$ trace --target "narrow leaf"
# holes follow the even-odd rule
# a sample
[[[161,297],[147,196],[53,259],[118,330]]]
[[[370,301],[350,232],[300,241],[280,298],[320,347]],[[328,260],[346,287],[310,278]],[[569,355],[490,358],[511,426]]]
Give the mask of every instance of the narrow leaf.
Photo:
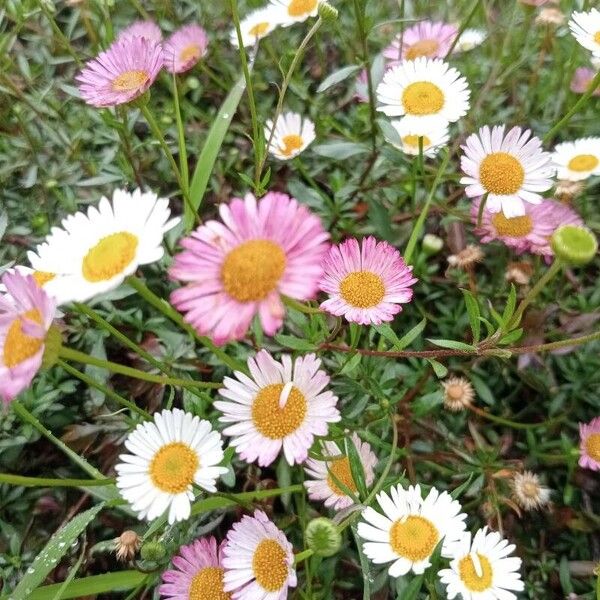
[[[481,328],[480,315],[480,309],[477,300],[473,294],[468,290],[462,290],[469,318],[474,344],[478,343],[480,339]]]
[[[348,78],[360,70],[360,67],[356,65],[352,65],[340,69],[332,73],[323,80],[317,89],[317,93],[321,93],[341,82]]]
[[[472,345],[467,344],[463,342],[453,340],[443,339],[428,339],[429,342],[437,346],[444,348],[459,350],[469,352],[475,352],[476,348]]]

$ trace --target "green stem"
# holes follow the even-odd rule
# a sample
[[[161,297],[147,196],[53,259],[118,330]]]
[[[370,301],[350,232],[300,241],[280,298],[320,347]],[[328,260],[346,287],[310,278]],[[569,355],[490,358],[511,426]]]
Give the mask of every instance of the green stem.
[[[476,12],[481,0],[475,0],[471,9],[462,23],[447,53],[444,58],[445,61],[449,58],[460,39],[461,36],[468,27],[470,23]]]
[[[352,534],[354,539],[358,555],[362,573],[363,585],[363,600],[370,600],[370,585],[371,581],[370,574],[370,565],[363,552],[360,539],[357,533],[357,527],[353,524],[351,527]]]
[[[6,483],[12,485],[28,487],[90,487],[114,485],[115,479],[67,479],[45,478],[30,477],[4,473],[0,473],[0,483]]]
[[[107,397],[138,414],[148,421],[153,417],[147,412],[132,402],[123,397],[107,387],[96,381],[84,373],[76,369],[67,363],[60,359],[58,359],[56,364],[58,365],[70,374],[79,379],[87,385],[96,389],[102,393]]]
[[[392,427],[392,447],[387,461],[383,471],[364,503],[365,505],[369,506],[375,496],[382,488],[396,458],[396,451],[398,443],[398,428],[393,414],[390,415]]]
[[[450,154],[446,148],[444,157],[441,163],[431,187],[430,192],[412,231],[404,255],[404,260],[409,265],[418,239],[421,233],[437,188],[445,172],[450,156]]]
[[[541,427],[545,427],[563,421],[566,417],[565,415],[544,421],[537,423],[520,423],[491,414],[475,406],[470,406],[469,410],[478,415],[493,422],[507,426],[516,429],[526,430]]]
[[[548,144],[555,136],[571,119],[579,110],[585,106],[595,91],[600,85],[600,70],[590,83],[586,91],[561,120],[544,136],[543,140],[544,144]]]
[[[174,72],[172,75],[173,97],[178,136],[179,162],[179,167],[184,187],[188,192],[189,197],[189,170],[187,156],[187,152],[185,140],[185,134],[183,122],[181,114],[179,98],[179,94],[176,76]]]
[[[487,193],[481,198],[478,210],[477,221],[477,228],[481,227],[483,212],[484,212],[488,197],[488,193]]]
[[[140,296],[156,309],[191,335],[217,357],[224,364],[235,370],[246,372],[246,365],[230,357],[207,337],[199,335],[194,328],[185,321],[181,314],[174,309],[165,301],[149,290],[145,284],[140,280],[132,276],[127,278],[127,283],[137,291]]]
[[[306,304],[297,301],[289,297],[281,295],[282,300],[285,305],[291,308],[305,314],[324,314],[320,308],[310,306]]]
[[[295,555],[294,560],[294,565],[296,565],[310,557],[314,554],[314,551],[310,549],[307,549],[302,551]]]

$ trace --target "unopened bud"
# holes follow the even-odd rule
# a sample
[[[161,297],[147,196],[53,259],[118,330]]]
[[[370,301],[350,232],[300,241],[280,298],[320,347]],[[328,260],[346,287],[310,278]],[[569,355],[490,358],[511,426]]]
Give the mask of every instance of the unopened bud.
[[[341,546],[341,534],[335,523],[329,519],[324,517],[320,517],[310,521],[306,529],[306,541],[308,548],[312,550],[317,556],[326,557],[332,556],[338,552]]]
[[[149,561],[158,562],[164,558],[166,554],[166,550],[163,544],[157,541],[151,541],[143,544],[141,548],[140,554],[142,559]]]
[[[335,21],[338,17],[338,10],[335,8],[325,0],[320,0],[318,8],[318,14],[323,21]]]
[[[425,254],[430,256],[438,253],[442,249],[444,244],[443,240],[439,236],[432,234],[427,234],[423,237],[422,244],[422,249]]]
[[[556,229],[551,238],[551,246],[557,258],[563,260],[565,263],[576,266],[581,266],[590,262],[596,254],[598,249],[598,243],[596,237],[593,232],[584,226],[570,225],[564,225]]]

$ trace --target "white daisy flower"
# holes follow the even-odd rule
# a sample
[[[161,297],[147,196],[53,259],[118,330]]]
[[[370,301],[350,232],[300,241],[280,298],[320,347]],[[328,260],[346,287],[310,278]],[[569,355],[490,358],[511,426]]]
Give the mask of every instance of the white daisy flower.
[[[31,274],[38,286],[42,288],[49,296],[55,299],[57,306],[70,301],[70,295],[69,290],[61,283],[61,277],[54,273],[38,271],[23,265],[17,265],[5,271],[9,273],[17,273],[26,276]],[[5,286],[0,283],[0,292],[6,292]],[[56,316],[62,316],[62,313],[58,310]]]
[[[79,212],[69,216],[62,221],[62,228],[54,227],[44,242],[27,255],[34,270],[58,277],[54,288],[47,291],[63,301],[84,301],[94,296],[116,288],[141,265],[152,263],[160,259],[164,252],[162,244],[164,234],[179,222],[179,218],[169,219],[171,213],[168,204],[168,199],[158,198],[155,193],[136,190],[132,193],[118,189],[113,192],[112,203],[104,196],[96,207],[89,207],[87,213]]]
[[[429,157],[435,156],[441,147],[448,143],[449,133],[447,127],[433,127],[425,124],[416,123],[406,119],[394,120],[390,123],[400,137],[401,143],[393,145],[408,155],[419,156],[419,138],[422,138],[423,155]]]
[[[471,544],[471,534],[466,532],[452,548],[452,558],[449,569],[442,569],[439,573],[440,579],[447,587],[447,598],[451,600],[458,595],[464,600],[516,600],[517,596],[511,591],[524,591],[524,585],[518,572],[521,566],[521,558],[507,556],[515,550],[515,546],[504,539],[496,532],[489,531],[485,527],[477,531]]]
[[[269,152],[279,160],[289,160],[295,157],[305,150],[315,139],[315,127],[313,122],[307,118],[303,118],[299,113],[290,112],[279,115],[271,143],[269,147]],[[264,135],[267,142],[269,141],[273,127],[273,121],[268,119],[264,131]]]
[[[507,219],[525,215],[524,202],[539,204],[542,200],[540,193],[550,189],[552,182],[553,168],[551,155],[543,150],[541,141],[528,130],[523,131],[520,127],[514,127],[504,136],[505,125],[492,127],[484,126],[476,133],[469,136],[462,147],[464,154],[461,158],[461,167],[466,176],[459,181],[466,186],[466,195],[470,197],[480,197],[487,194],[486,209],[493,213],[503,212]]]
[[[228,401],[216,401],[213,406],[223,413],[219,420],[229,425],[222,432],[228,436],[232,436],[231,444],[246,462],[257,461],[260,466],[268,466],[275,460],[282,448],[286,459],[290,465],[304,462],[315,436],[326,436],[328,431],[328,423],[338,422],[341,418],[336,406],[338,398],[330,391],[325,389],[329,382],[329,376],[321,369],[321,361],[312,353],[293,359],[287,355],[282,356],[281,362],[277,361],[265,350],[261,350],[255,357],[247,359],[251,377],[236,371],[235,378],[226,377],[219,392]]]
[[[283,532],[260,510],[256,510],[253,516],[245,516],[229,530],[223,549],[222,565],[224,569],[224,592],[232,592],[232,600],[285,600],[288,596],[288,588],[297,586],[297,579],[294,563],[293,548]]]
[[[558,179],[564,181],[581,181],[586,179],[591,176],[600,175],[600,137],[590,137],[562,143],[556,146],[552,155],[552,159],[555,167]]]
[[[430,558],[439,543],[443,541],[442,555],[448,557],[451,545],[460,539],[465,527],[466,514],[461,513],[461,505],[446,492],[440,493],[436,488],[432,488],[426,498],[422,499],[420,486],[410,486],[407,491],[399,485],[391,488],[390,493],[380,492],[376,497],[383,514],[368,506],[362,513],[363,520],[358,525],[358,535],[366,541],[363,546],[365,554],[376,564],[394,563],[389,567],[389,576],[398,577],[412,571],[416,574],[421,574],[431,565]]]
[[[327,440],[321,453],[325,457],[331,457],[331,460],[317,460],[309,457],[305,464],[305,473],[314,480],[306,480],[304,484],[311,500],[324,500],[325,507],[331,507],[335,510],[341,510],[353,504],[353,499],[338,485],[338,481],[355,494],[358,490],[351,471],[349,458],[344,454],[344,449],[334,442]],[[365,482],[368,488],[373,482],[375,467],[378,461],[377,456],[373,453],[369,444],[361,441],[357,434],[353,433],[348,443],[353,443],[360,457],[364,473]]]
[[[270,0],[270,4],[277,9],[282,11],[281,25],[285,27],[300,22],[305,21],[307,18],[317,16],[318,10],[319,0]]]
[[[588,12],[574,12],[569,22],[569,26],[572,33],[580,45],[592,52],[595,57],[600,57],[600,10],[593,8]]]
[[[118,474],[116,484],[123,498],[127,500],[140,519],[154,520],[168,510],[168,523],[189,519],[191,508],[191,503],[194,499],[193,484],[209,492],[216,492],[215,484],[218,477],[227,472],[226,468],[218,466],[223,459],[222,440],[221,435],[212,429],[211,423],[178,409],[163,411],[154,415],[154,420],[140,424],[126,439],[125,446],[132,453],[119,455],[122,462],[114,467]]]
[[[377,88],[377,97],[382,106],[377,109],[391,117],[402,116],[411,125],[443,128],[450,122],[455,122],[468,112],[470,92],[465,78],[455,69],[442,60],[420,57],[413,61],[404,61],[386,72],[382,81]]]
[[[482,44],[488,36],[485,30],[475,29],[465,29],[456,44],[453,53],[469,51]]]
[[[246,47],[253,46],[261,39],[268,35],[281,24],[281,11],[273,10],[270,6],[253,11],[240,21],[240,27],[243,45]],[[237,31],[234,27],[230,34],[230,41],[233,46],[237,48],[239,46],[238,42]]]

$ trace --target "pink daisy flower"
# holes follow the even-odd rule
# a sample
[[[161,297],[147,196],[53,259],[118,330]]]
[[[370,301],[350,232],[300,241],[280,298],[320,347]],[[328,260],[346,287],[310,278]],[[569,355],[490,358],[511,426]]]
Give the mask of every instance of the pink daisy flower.
[[[217,600],[231,600],[231,593],[224,591],[224,569],[222,565],[223,553],[223,543],[219,548],[214,537],[197,539],[192,544],[180,546],[178,555],[174,557],[172,561],[174,568],[166,571],[162,575],[163,584],[159,588],[159,592],[162,598],[169,600],[188,600],[198,598],[213,598]]]
[[[258,201],[249,193],[244,200],[235,197],[229,205],[222,204],[219,210],[222,222],[210,220],[180,242],[185,251],[177,255],[169,272],[172,278],[186,281],[188,285],[171,293],[171,301],[178,310],[186,313],[185,320],[196,328],[201,335],[209,335],[217,345],[244,338],[254,316],[258,314],[264,331],[270,337],[282,326],[285,311],[281,299],[282,293],[299,301],[314,298],[318,289],[318,280],[322,273],[322,261],[328,247],[328,235],[318,218],[296,200],[284,194],[270,192]]]
[[[591,83],[596,74],[596,73],[593,69],[586,67],[578,67],[575,72],[572,80],[570,84],[570,88],[574,93],[583,94],[588,90]],[[592,95],[595,96],[600,96],[600,88],[597,88]]]
[[[126,28],[121,31],[118,36],[119,41],[127,38],[138,37],[143,37],[151,41],[160,42],[162,41],[162,33],[158,25],[152,20],[139,20],[134,22]]]
[[[528,252],[551,258],[554,254],[550,246],[550,238],[557,227],[563,224],[583,224],[582,220],[572,208],[560,202],[550,199],[544,199],[541,204],[535,205],[527,203],[525,207],[525,215],[510,218],[506,218],[502,212],[494,213],[484,209],[480,226],[474,229],[475,234],[480,238],[481,242],[488,243],[495,240],[500,240],[507,246],[514,249],[517,254]],[[479,207],[481,199],[477,199],[473,203],[471,209],[471,217],[473,224],[477,225]]]
[[[324,500],[325,507],[331,507],[335,510],[341,510],[353,504],[353,499],[338,485],[338,481],[355,494],[358,490],[351,471],[349,458],[344,454],[343,446],[331,441],[325,441],[321,454],[326,457],[331,457],[331,460],[317,460],[309,457],[305,464],[305,472],[313,479],[303,482],[311,500]],[[348,443],[354,444],[360,457],[364,473],[365,482],[368,488],[374,481],[374,469],[378,461],[377,456],[373,453],[369,444],[361,441],[357,434],[353,433]]]
[[[294,563],[293,548],[283,532],[260,510],[256,510],[253,516],[244,516],[228,533],[223,552],[222,564],[225,568],[224,581],[224,590],[233,592],[232,596],[233,600],[285,600],[288,596],[288,588],[297,586],[297,579]]]
[[[579,423],[580,439],[580,453],[579,464],[581,467],[590,469],[594,471],[600,471],[600,417],[597,417],[588,423]]]
[[[395,64],[403,60],[414,60],[420,57],[431,58],[445,58],[458,32],[457,28],[453,25],[442,22],[434,22],[427,20],[418,23],[405,30],[403,34],[399,34],[383,52],[384,56]]]
[[[205,30],[197,24],[189,24],[175,31],[166,41],[164,47],[164,66],[169,72],[176,73],[181,73],[190,70],[206,54],[208,43],[208,39]]]
[[[337,316],[343,316],[349,321],[365,325],[372,324],[380,324],[385,321],[391,321],[403,308],[399,305],[411,301],[413,294],[411,287],[418,280],[412,276],[412,267],[406,264],[398,251],[385,241],[379,242],[371,235],[362,241],[362,245],[353,237],[331,248],[324,262],[324,273],[320,282],[320,289],[331,297],[320,305],[322,309]]]
[[[109,48],[87,63],[76,78],[79,84],[79,90],[85,102],[93,106],[102,107],[114,106],[130,102],[142,95],[147,91],[155,80],[163,65],[163,56],[160,42],[142,37],[131,37],[127,36],[114,42]]]
[[[22,391],[28,387],[41,366],[45,347],[45,338],[55,315],[56,302],[46,294],[31,275],[25,276],[15,272],[3,274],[1,281],[7,291],[0,295],[0,396],[6,405],[10,402]]]
[[[263,349],[253,357],[248,359],[249,377],[243,373],[235,371],[235,378],[225,377],[219,393],[227,400],[214,402],[215,408],[224,414],[218,420],[227,425],[222,434],[232,437],[231,444],[246,462],[258,462],[259,466],[268,466],[275,460],[282,449],[287,462],[291,465],[304,462],[315,436],[327,436],[328,423],[340,422],[341,416],[336,406],[338,399],[331,391],[325,389],[331,379],[321,368],[321,361],[312,353],[294,359],[284,354],[279,362]]]

